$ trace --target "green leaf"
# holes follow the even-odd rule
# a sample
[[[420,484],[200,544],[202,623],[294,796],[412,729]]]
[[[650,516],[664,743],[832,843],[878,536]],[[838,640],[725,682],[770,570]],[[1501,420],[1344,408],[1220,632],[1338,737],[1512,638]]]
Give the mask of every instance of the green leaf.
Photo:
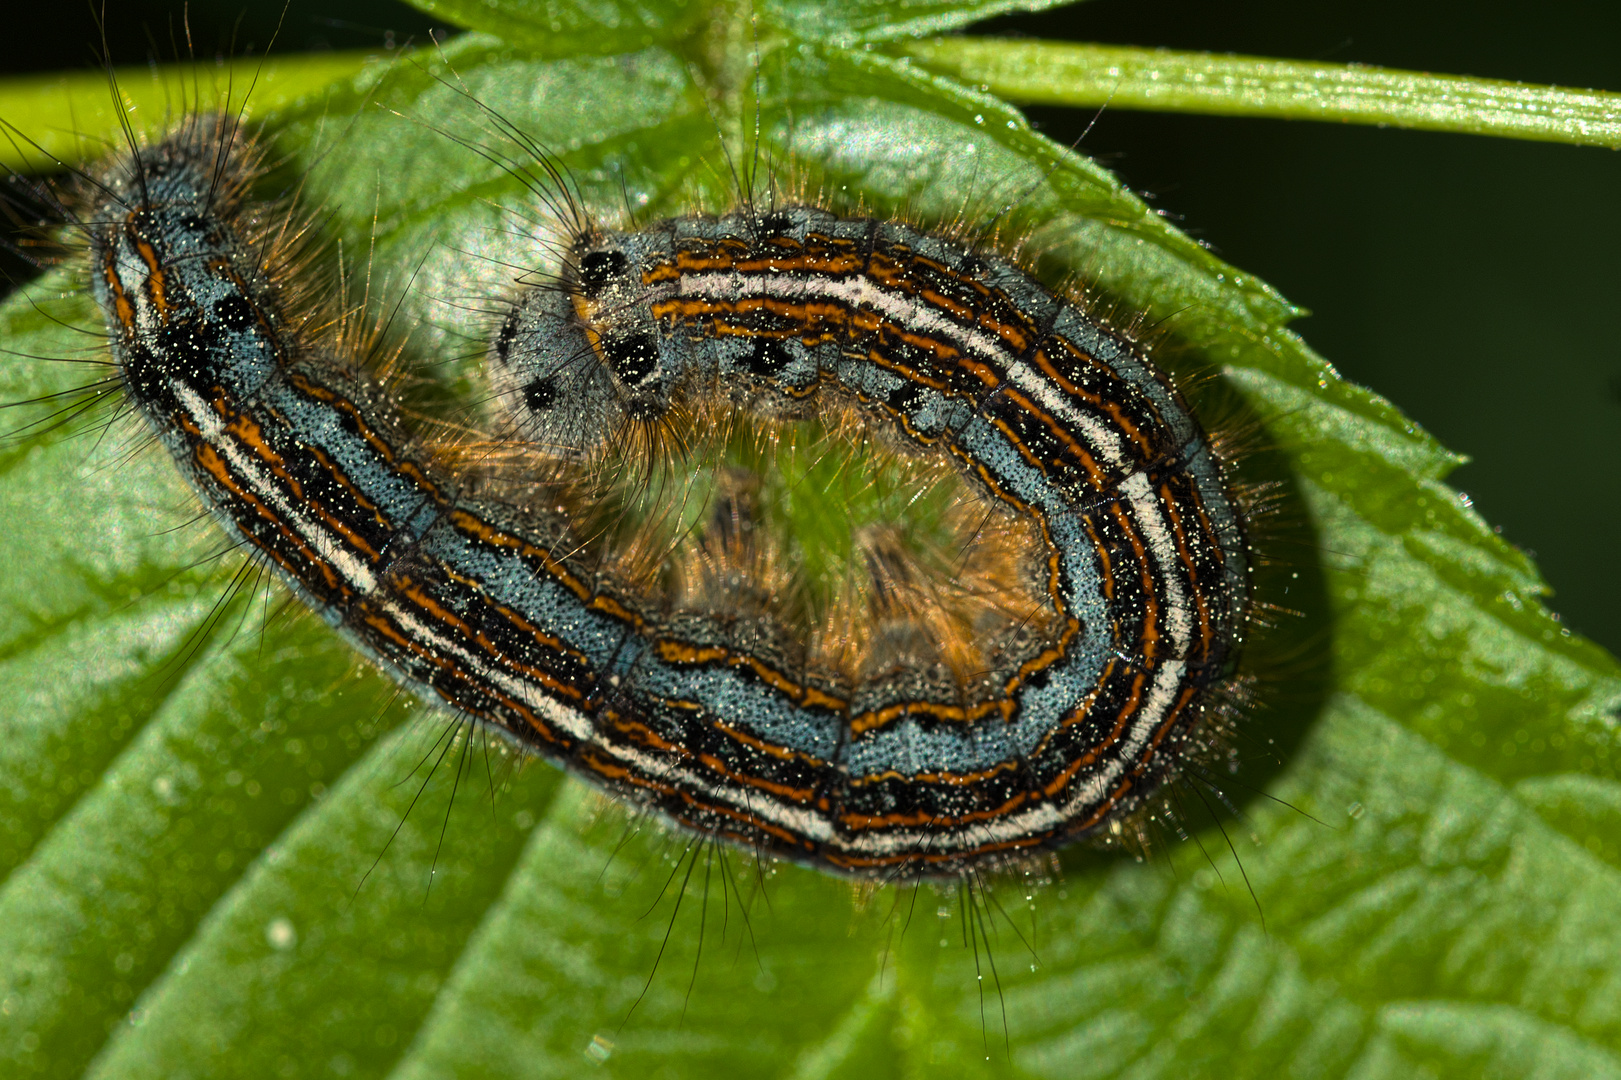
[[[417,7],[464,27],[494,35],[547,58],[630,51],[673,39],[684,33],[763,34],[783,33],[802,40],[835,41],[847,45],[940,33],[1006,12],[1040,10],[1057,6],[1067,0],[853,0],[829,5],[816,0],[762,0],[750,9],[753,20],[736,19],[719,7],[692,0],[511,0],[497,5],[478,0],[417,0]],[[738,44],[724,41],[699,47],[707,51]]]
[[[23,172],[46,171],[99,159],[123,141],[118,124],[127,122],[135,134],[148,137],[161,134],[185,111],[196,108],[219,108],[237,111],[250,119],[299,101],[307,106],[311,98],[360,73],[367,59],[366,53],[335,53],[243,60],[217,65],[204,62],[166,67],[120,68],[108,73],[70,73],[0,79],[0,117],[6,130],[0,141],[0,168]]]
[[[763,22],[776,26],[794,38],[851,45],[921,36],[960,28],[1002,13],[1037,11],[1059,6],[1068,0],[853,0],[847,3],[825,4],[815,0],[765,0],[755,8]]]
[[[629,52],[686,35],[699,27],[707,13],[705,6],[693,0],[517,0],[496,4],[473,0],[420,0],[416,7],[466,28],[480,31],[524,47],[536,58],[561,58]]]
[[[1216,376],[1198,395],[1205,416],[1258,417],[1270,449],[1240,461],[1242,479],[1280,483],[1272,599],[1295,610],[1251,646],[1258,701],[1239,737],[1246,768],[1226,786],[1243,819],[1221,817],[1242,869],[1189,787],[1194,841],[1165,843],[1147,863],[1072,851],[1056,882],[1000,881],[989,894],[852,888],[798,867],[753,868],[606,807],[574,780],[462,740],[444,714],[404,703],[321,623],[251,589],[216,608],[237,566],[166,460],[127,422],[75,436],[60,428],[0,446],[0,694],[0,870],[0,1068],[7,1076],[453,1076],[646,1075],[1621,1076],[1621,789],[1617,769],[1621,666],[1545,613],[1537,571],[1443,482],[1457,459],[1374,394],[1344,382],[1286,326],[1296,309],[1179,232],[1096,165],[1041,138],[1005,103],[880,53],[842,49],[838,31],[767,42],[760,64],[762,157],[782,185],[931,221],[1004,212],[1051,283],[1082,275],[1122,312],[1142,313],[1179,370]],[[276,147],[345,253],[369,252],[372,286],[447,393],[464,395],[488,322],[479,310],[545,250],[504,208],[529,205],[506,170],[447,135],[503,150],[480,101],[561,156],[593,210],[648,218],[732,198],[731,160],[747,168],[748,106],[711,90],[753,83],[746,19],[715,27],[703,21],[636,23],[658,40],[567,56],[472,34],[276,111]],[[0,309],[0,400],[32,398],[80,385],[93,358],[100,321],[68,265],[25,288]]]

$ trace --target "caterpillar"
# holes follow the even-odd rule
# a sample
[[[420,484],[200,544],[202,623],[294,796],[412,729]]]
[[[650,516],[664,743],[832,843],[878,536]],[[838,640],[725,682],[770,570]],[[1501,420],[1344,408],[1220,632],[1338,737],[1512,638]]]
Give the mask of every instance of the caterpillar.
[[[766,402],[840,396],[905,440],[956,460],[973,485],[1039,531],[1053,634],[996,645],[997,664],[967,691],[903,673],[851,688],[791,668],[793,643],[767,621],[669,611],[583,559],[576,524],[541,500],[496,501],[415,445],[383,390],[332,342],[286,318],[284,301],[240,223],[256,216],[244,183],[261,150],[222,118],[195,119],[106,178],[89,220],[92,293],[105,315],[124,390],[217,519],[281,575],[310,608],[397,679],[639,805],[696,830],[835,871],[904,879],[947,875],[1074,839],[1130,811],[1177,771],[1179,751],[1228,674],[1246,614],[1248,563],[1242,524],[1210,445],[1180,398],[1140,351],[1004,261],[904,226],[792,207],[760,215],[681,219],[629,234],[581,230],[561,288],[532,289],[513,309],[490,352],[496,384],[521,388],[521,425],[539,439],[592,444],[625,420],[652,421],[709,382]]]
[[[665,610],[661,625],[644,608],[608,608],[624,629],[609,651],[584,651],[613,674],[580,701],[597,741],[572,761],[686,824],[837,871],[905,878],[962,872],[1022,851],[1058,846],[1125,817],[1173,775],[1231,668],[1247,617],[1249,556],[1242,521],[1209,441],[1167,379],[1129,342],[1002,259],[901,223],[788,206],[716,217],[694,215],[617,233],[573,221],[561,276],[523,291],[503,319],[488,358],[491,382],[520,436],[565,459],[580,457],[694,403],[732,402],[765,418],[849,409],[917,453],[949,459],[984,502],[1033,525],[1046,634],[1030,635],[1028,614],[978,651],[989,663],[950,678],[924,662],[872,676],[815,670],[775,612],[754,613],[738,596],[711,597],[708,611]],[[553,755],[570,751],[520,729],[513,734]]]

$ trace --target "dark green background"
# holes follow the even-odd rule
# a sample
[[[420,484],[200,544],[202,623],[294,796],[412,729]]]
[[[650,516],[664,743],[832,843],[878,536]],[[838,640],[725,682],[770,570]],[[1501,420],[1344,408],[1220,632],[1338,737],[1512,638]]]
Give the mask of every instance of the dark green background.
[[[1228,260],[1265,278],[1313,315],[1295,327],[1349,377],[1386,395],[1448,445],[1474,459],[1452,477],[1508,539],[1536,554],[1568,625],[1618,652],[1621,643],[1621,353],[1610,330],[1621,287],[1621,159],[1603,150],[1359,127],[1110,111],[1103,114],[1082,144]],[[984,28],[994,32],[1352,62],[1621,90],[1621,6],[1592,0],[1553,5],[1462,0],[1369,0],[1303,4],[1271,0],[1095,0],[1056,12],[1003,18]],[[370,47],[424,40],[434,21],[399,4],[366,0],[301,0],[288,5],[277,49]],[[0,65],[6,72],[86,67],[100,36],[87,8],[32,5],[8,14]],[[121,63],[174,55],[180,2],[115,0],[108,15],[111,54]],[[283,11],[280,4],[191,0],[192,37],[200,52],[235,44],[236,53],[263,48]],[[1091,115],[1043,108],[1030,111],[1047,132],[1064,143],[1077,139]]]

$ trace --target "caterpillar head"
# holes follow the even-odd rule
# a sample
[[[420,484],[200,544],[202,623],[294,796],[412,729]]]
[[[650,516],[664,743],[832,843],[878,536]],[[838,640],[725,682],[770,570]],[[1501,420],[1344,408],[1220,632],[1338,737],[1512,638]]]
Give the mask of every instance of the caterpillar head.
[[[581,456],[620,432],[626,424],[655,422],[668,412],[688,366],[686,340],[665,335],[652,312],[651,301],[664,290],[643,283],[640,269],[647,247],[658,247],[657,238],[631,234],[584,234],[579,238],[561,277],[551,285],[527,288],[509,312],[488,358],[492,384],[522,437],[548,451],[565,456]]]
[[[547,452],[565,457],[580,457],[607,439],[625,421],[619,395],[610,374],[576,326],[567,293],[553,288],[528,289],[507,314],[488,355],[488,368],[493,390],[520,437]]]

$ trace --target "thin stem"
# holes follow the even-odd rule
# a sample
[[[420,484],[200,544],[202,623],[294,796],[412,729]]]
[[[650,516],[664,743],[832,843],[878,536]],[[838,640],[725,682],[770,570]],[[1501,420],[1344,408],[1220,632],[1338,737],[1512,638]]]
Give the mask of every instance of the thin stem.
[[[1363,66],[1115,46],[1023,40],[957,37],[900,44],[897,50],[935,72],[981,88],[1017,104],[1039,104],[1263,117],[1367,124],[1621,148],[1621,94]]]

